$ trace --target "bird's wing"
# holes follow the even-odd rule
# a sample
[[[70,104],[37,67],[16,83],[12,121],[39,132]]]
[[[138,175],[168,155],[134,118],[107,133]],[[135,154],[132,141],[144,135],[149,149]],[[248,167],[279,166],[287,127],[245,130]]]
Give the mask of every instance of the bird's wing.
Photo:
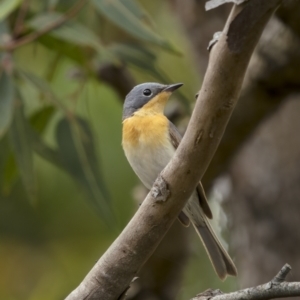
[[[205,214],[209,219],[212,219],[212,213],[210,208],[208,204],[204,189],[200,181],[196,188],[199,198],[199,203]],[[173,123],[169,121],[169,133],[171,140],[171,142],[175,149],[177,149],[180,143],[182,138],[181,135],[174,124]],[[184,224],[182,225],[186,225],[186,220],[182,220],[181,215],[184,212],[181,212],[180,216],[179,214],[179,220]]]

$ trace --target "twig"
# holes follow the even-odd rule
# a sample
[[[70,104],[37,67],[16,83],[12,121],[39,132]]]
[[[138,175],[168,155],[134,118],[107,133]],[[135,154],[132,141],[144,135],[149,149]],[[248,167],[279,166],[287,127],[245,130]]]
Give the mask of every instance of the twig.
[[[18,13],[15,24],[13,32],[13,36],[16,37],[18,37],[20,33],[21,33],[23,29],[24,21],[26,15],[28,11],[30,0],[24,0],[18,12]]]
[[[34,41],[40,37],[44,35],[50,31],[55,29],[59,27],[72,18],[79,12],[86,3],[89,0],[79,0],[66,14],[56,21],[49,25],[39,31],[36,31],[23,37],[19,39],[10,41],[6,44],[0,46],[0,50],[5,51],[12,51],[22,46]]]
[[[271,282],[273,283],[271,284],[278,284],[284,282],[286,277],[291,270],[291,266],[289,264],[285,264],[275,277],[273,279]]]
[[[267,300],[275,298],[292,297],[300,296],[300,282],[285,282],[285,279],[291,268],[287,263],[274,278],[269,282],[265,284],[250,288],[245,289],[230,293],[224,294],[221,291],[217,290],[216,291],[210,290],[204,292],[191,299],[192,300],[249,300]]]

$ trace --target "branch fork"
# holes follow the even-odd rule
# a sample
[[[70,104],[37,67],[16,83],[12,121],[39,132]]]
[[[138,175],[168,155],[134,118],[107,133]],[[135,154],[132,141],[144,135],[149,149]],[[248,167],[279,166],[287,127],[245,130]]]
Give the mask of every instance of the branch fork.
[[[276,298],[293,297],[300,296],[300,282],[286,282],[285,280],[287,276],[292,269],[290,265],[285,264],[275,277],[269,282],[255,287],[245,289],[230,293],[224,293],[219,290],[207,290],[193,298],[191,300],[249,300],[268,300]]]

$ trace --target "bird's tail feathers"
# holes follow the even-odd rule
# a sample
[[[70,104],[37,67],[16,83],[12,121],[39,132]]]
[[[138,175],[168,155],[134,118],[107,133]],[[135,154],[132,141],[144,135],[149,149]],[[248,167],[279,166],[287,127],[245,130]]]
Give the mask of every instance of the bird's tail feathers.
[[[205,219],[205,224],[200,226],[193,223],[193,225],[195,228],[205,247],[207,253],[214,268],[220,279],[224,280],[227,275],[237,276],[237,270],[232,260],[227,252],[222,245],[212,228],[210,224]]]

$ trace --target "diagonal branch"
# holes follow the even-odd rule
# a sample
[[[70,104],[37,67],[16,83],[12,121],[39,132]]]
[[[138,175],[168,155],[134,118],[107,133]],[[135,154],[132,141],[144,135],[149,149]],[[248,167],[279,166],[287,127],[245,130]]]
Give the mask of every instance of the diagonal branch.
[[[150,192],[137,212],[123,231],[115,241],[99,260],[81,283],[66,299],[70,300],[79,299],[90,299],[115,300],[125,291],[132,279],[151,255],[180,212],[206,170],[217,148],[238,98],[245,73],[252,53],[265,25],[281,1],[277,0],[262,1],[258,0],[251,0],[240,6],[234,6],[219,42],[214,47],[211,52],[209,66],[190,122],[185,135],[172,160],[163,171],[154,185],[157,193]]]
[[[12,40],[8,43],[4,45],[0,45],[0,50],[3,51],[12,51],[20,47],[36,40],[42,36],[55,29],[61,26],[65,23],[72,18],[76,16],[86,3],[89,0],[78,0],[80,1],[76,2],[74,6],[70,8],[70,10],[63,16],[56,21],[50,24],[39,31],[36,31],[21,38],[16,40]]]
[[[21,3],[21,8],[19,9],[17,17],[14,25],[13,36],[16,37],[22,32],[24,24],[24,20],[28,11],[30,0],[24,0],[22,4]]]
[[[276,298],[293,297],[300,296],[300,282],[286,282],[284,281],[291,268],[287,263],[275,277],[270,282],[254,287],[245,289],[230,293],[224,294],[218,290],[214,291],[212,290],[208,290],[198,295],[190,300],[241,300],[239,299],[248,300],[268,300]]]

